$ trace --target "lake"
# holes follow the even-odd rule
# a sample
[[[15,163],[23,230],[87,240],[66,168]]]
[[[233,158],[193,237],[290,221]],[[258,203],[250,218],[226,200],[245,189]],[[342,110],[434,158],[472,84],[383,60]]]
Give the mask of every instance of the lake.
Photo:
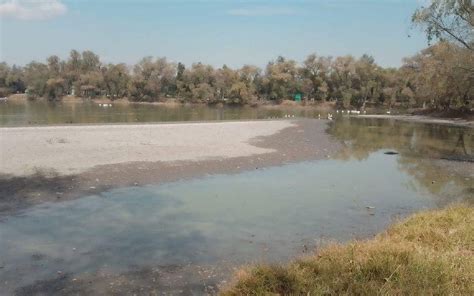
[[[96,103],[88,101],[82,102],[15,101],[11,100],[0,104],[0,126],[18,126],[60,124],[124,123],[155,122],[196,121],[265,119],[272,118],[283,118],[285,114],[300,117],[315,117],[319,114],[325,115],[325,113],[314,109],[304,109],[292,110],[291,107],[285,109],[244,107],[234,106],[212,107],[205,105],[181,105],[173,107],[150,104],[114,104],[110,107],[103,107]]]

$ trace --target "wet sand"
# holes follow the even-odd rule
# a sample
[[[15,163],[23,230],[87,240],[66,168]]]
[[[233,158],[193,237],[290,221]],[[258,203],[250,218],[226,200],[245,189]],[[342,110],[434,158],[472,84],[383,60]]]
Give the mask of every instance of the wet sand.
[[[0,216],[11,214],[23,208],[43,202],[54,202],[73,199],[78,197],[97,193],[116,187],[156,184],[220,173],[234,173],[270,166],[300,161],[326,158],[338,151],[340,144],[325,132],[328,122],[323,120],[303,119],[293,120],[205,123],[126,125],[37,127],[29,128],[0,128],[2,139],[2,165],[0,171]]]

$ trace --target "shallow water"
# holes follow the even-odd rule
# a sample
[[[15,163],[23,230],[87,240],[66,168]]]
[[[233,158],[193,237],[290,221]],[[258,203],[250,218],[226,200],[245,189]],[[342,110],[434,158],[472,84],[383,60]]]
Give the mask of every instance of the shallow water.
[[[154,186],[120,188],[67,202],[41,204],[0,220],[0,292],[11,293],[20,287],[59,277],[58,272],[76,276],[106,270],[117,274],[148,267],[191,266],[228,266],[227,274],[220,274],[224,279],[234,266],[258,261],[283,262],[308,252],[330,241],[345,241],[355,238],[368,237],[381,231],[398,218],[419,210],[442,206],[457,201],[474,202],[474,171],[470,162],[473,158],[474,138],[472,129],[439,125],[410,123],[377,119],[340,118],[329,126],[328,132],[343,143],[343,149],[331,159],[299,163],[244,172],[232,175],[218,175]],[[177,274],[187,280],[191,277],[178,270]],[[198,278],[197,282],[204,285],[207,279]],[[400,154],[389,155],[385,152],[395,152]],[[465,160],[451,162],[445,159]]]
[[[401,167],[403,156],[386,155],[380,150],[361,160],[329,160],[293,164],[230,175],[220,175],[156,186],[123,188],[67,202],[40,205],[8,218],[0,224],[0,266],[0,279],[9,283],[6,287],[10,289],[55,277],[57,272],[77,274],[105,269],[118,273],[142,266],[168,266],[194,264],[242,264],[255,261],[280,262],[330,241],[342,241],[359,237],[366,237],[382,230],[395,219],[421,209],[430,208],[455,200],[447,200],[433,188],[439,185],[426,185]],[[462,193],[456,197],[463,200],[464,185],[448,182],[442,189]]]
[[[226,259],[242,263],[257,259],[282,260],[298,252],[305,244],[311,246],[323,239],[347,240],[355,236],[364,236],[384,228],[390,221],[392,217],[425,207],[433,207],[436,201],[425,188],[398,169],[397,157],[376,153],[363,161],[346,161],[333,160],[295,164],[228,176],[224,175],[164,185],[117,189],[97,196],[91,196],[68,202],[41,205],[28,210],[21,215],[7,219],[0,227],[0,252],[4,267],[0,272],[0,278],[15,281],[22,277],[18,272],[25,268],[25,279],[32,276],[29,266],[33,257],[40,257],[46,267],[35,271],[32,279],[53,274],[58,270],[66,272],[81,272],[99,269],[105,264],[112,269],[126,269],[134,265],[145,265],[151,262],[159,265],[216,262]],[[366,210],[366,206],[375,206],[374,212]],[[380,174],[377,168],[384,166],[384,174]]]

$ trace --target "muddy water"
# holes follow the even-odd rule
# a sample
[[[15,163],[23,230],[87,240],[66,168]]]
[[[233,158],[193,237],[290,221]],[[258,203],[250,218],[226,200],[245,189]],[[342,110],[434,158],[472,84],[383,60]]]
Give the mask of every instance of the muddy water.
[[[0,223],[0,291],[4,294],[35,295],[41,293],[48,295],[101,294],[112,291],[147,295],[166,291],[176,294],[205,293],[228,278],[235,266],[255,262],[282,262],[311,251],[329,241],[345,241],[353,238],[368,237],[382,230],[396,219],[422,209],[438,207],[457,201],[474,202],[474,171],[472,165],[474,142],[472,129],[446,126],[396,122],[370,119],[341,119],[332,124],[328,131],[345,146],[333,159],[292,164],[229,175],[204,176],[198,179],[153,186],[120,188],[67,202],[42,204],[5,218]],[[200,270],[204,266],[215,271],[207,273]],[[117,282],[123,285],[116,291]]]

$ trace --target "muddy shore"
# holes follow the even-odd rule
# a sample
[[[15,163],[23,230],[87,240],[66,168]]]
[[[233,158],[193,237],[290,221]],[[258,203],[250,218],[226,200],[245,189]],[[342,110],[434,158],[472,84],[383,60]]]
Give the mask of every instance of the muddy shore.
[[[289,121],[264,121],[245,123],[240,122],[234,123],[173,124],[166,124],[167,131],[160,133],[161,141],[167,142],[166,137],[179,142],[189,142],[191,150],[200,149],[199,153],[189,154],[189,149],[168,147],[163,152],[169,152],[171,156],[164,153],[163,160],[159,160],[158,152],[153,157],[143,156],[139,160],[113,163],[114,159],[106,159],[105,164],[92,165],[88,168],[83,162],[71,163],[71,159],[58,160],[55,156],[59,148],[42,150],[41,160],[30,159],[34,163],[50,164],[46,167],[36,166],[36,172],[28,174],[8,158],[18,158],[22,155],[8,156],[3,152],[2,161],[11,164],[9,173],[3,168],[0,177],[0,216],[12,214],[21,209],[44,202],[59,202],[97,193],[117,187],[139,186],[149,184],[157,184],[204,176],[210,174],[235,173],[294,162],[327,158],[339,150],[340,144],[325,132],[328,122],[323,120],[302,119]],[[100,129],[82,127],[63,127],[65,133],[58,137],[52,128],[21,128],[38,135],[30,139],[22,134],[22,145],[36,145],[43,130],[49,133],[43,140],[56,139],[44,145],[61,146],[72,139],[79,140],[73,130],[85,132],[84,141],[101,136],[114,138],[110,134],[102,132],[108,128],[114,129],[114,126],[104,126]],[[119,161],[123,155],[137,160],[135,153],[153,153],[153,146],[143,149],[142,145],[130,145],[114,151]],[[141,129],[160,127],[159,125],[124,125],[119,128],[118,136],[124,139],[131,137]],[[82,151],[72,147],[73,158],[82,159],[93,153],[91,145],[86,145]],[[172,130],[187,129],[187,139],[178,138]],[[12,150],[18,143],[14,137],[7,137],[4,128],[1,136],[8,141],[14,141]],[[229,143],[218,149],[215,144],[227,136]],[[204,137],[198,146],[192,141],[200,136]],[[215,134],[211,126],[219,126],[219,132]],[[72,166],[77,172],[67,174]],[[125,149],[122,156],[118,150]],[[71,146],[82,146],[79,142]],[[18,132],[22,129],[9,129]],[[157,151],[161,148],[155,143]]]

